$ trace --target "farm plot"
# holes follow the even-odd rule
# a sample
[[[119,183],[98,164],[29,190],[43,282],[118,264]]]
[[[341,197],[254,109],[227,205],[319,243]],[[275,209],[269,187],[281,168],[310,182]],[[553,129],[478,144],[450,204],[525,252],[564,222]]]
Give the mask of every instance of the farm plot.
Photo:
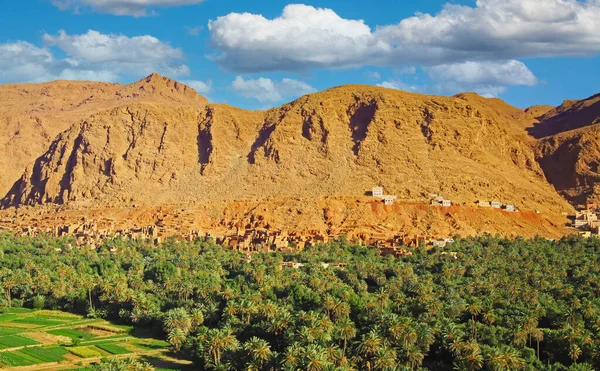
[[[73,354],[77,356],[82,358],[86,358],[101,357],[102,353],[96,348],[91,346],[80,346],[76,347],[71,347],[67,348],[68,351]]]
[[[13,320],[12,322],[15,323],[29,324],[33,325],[42,326],[52,326],[64,324],[65,322],[64,320],[52,319],[47,318],[43,317],[24,317],[26,318],[21,318]]]
[[[112,343],[104,343],[102,344],[95,344],[96,347],[109,353],[113,355],[129,354],[133,352],[119,345]]]
[[[89,332],[79,330],[77,329],[68,328],[64,329],[50,330],[46,332],[53,335],[61,336],[65,336],[70,338],[73,340],[80,339],[85,340],[89,340],[95,337],[95,335]]]
[[[0,362],[4,365],[15,367],[20,366],[25,366],[38,364],[44,362],[35,358],[19,352],[17,351],[14,352],[0,352]]]
[[[38,347],[24,348],[16,353],[22,353],[39,360],[43,362],[58,362],[64,360],[64,356],[69,352],[63,347],[57,347]]]
[[[36,341],[20,335],[9,335],[0,337],[0,349],[12,348],[40,344]]]

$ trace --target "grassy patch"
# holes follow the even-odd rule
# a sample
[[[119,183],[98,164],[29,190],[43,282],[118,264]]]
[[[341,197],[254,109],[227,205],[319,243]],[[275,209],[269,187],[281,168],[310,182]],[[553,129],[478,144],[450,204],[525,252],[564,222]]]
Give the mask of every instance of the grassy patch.
[[[17,334],[23,332],[23,329],[18,328],[2,327],[0,325],[0,337],[10,335]]]
[[[46,332],[53,335],[64,336],[68,337],[73,340],[80,339],[85,340],[89,340],[95,337],[96,336],[90,333],[74,329],[59,329],[57,330],[50,330]]]
[[[24,308],[18,308],[12,307],[14,308],[9,308],[8,311],[10,313],[18,313],[20,314],[25,313],[29,313],[33,311],[32,309]]]
[[[86,358],[101,357],[102,355],[99,351],[91,347],[84,346],[80,346],[78,347],[71,347],[67,348],[68,351],[73,354],[77,356],[82,358]]]
[[[17,318],[18,316],[17,314],[13,313],[2,313],[4,314],[0,314],[0,322],[5,322],[10,321]]]
[[[19,351],[19,353],[22,353],[40,360],[44,362],[58,362],[64,360],[64,356],[69,352],[65,348],[61,347],[32,347],[30,348],[24,348]]]
[[[166,341],[154,339],[143,339],[145,340],[134,342],[133,343],[134,345],[139,348],[145,350],[154,350],[167,348],[170,346],[169,345]]]
[[[32,365],[40,363],[40,362],[29,357],[23,354],[19,354],[16,352],[0,352],[0,362],[5,365],[14,367],[19,366],[25,366]]]
[[[52,326],[64,324],[63,320],[50,319],[43,317],[24,317],[26,318],[21,318],[13,320],[12,322],[17,323],[30,324],[44,326]]]
[[[19,335],[10,335],[6,336],[0,337],[0,348],[10,348],[24,346],[40,344],[36,341]]]
[[[115,344],[103,343],[105,344],[95,344],[95,346],[109,353],[114,355],[127,354],[132,353],[131,351],[120,346]]]

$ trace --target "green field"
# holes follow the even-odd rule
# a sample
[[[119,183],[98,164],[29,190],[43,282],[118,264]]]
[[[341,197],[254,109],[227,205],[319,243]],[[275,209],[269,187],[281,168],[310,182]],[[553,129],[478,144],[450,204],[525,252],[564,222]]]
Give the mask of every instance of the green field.
[[[9,335],[0,337],[0,349],[19,347],[39,344],[38,342],[28,338],[18,335]]]
[[[164,352],[169,347],[166,342],[150,337],[150,333],[142,331],[134,331],[132,326],[115,324],[99,319],[89,319],[63,312],[46,310],[36,311],[20,308],[11,308],[0,314],[0,368],[40,365],[47,363],[59,363],[65,369],[75,369],[86,370],[85,366],[76,366],[82,361],[84,365],[92,359],[102,357],[109,358],[113,356],[120,356],[134,353],[138,356],[148,353]],[[79,342],[78,346],[71,346],[69,340]]]
[[[64,323],[63,321],[41,317],[30,317],[26,318],[21,318],[13,320],[11,321],[15,323],[30,324],[44,326],[54,326],[59,325]]]
[[[63,347],[56,346],[52,347],[34,347],[24,348],[18,352],[35,358],[43,362],[56,362],[64,360],[64,355],[68,354],[68,351]]]
[[[95,344],[96,347],[109,353],[113,355],[129,354],[133,352],[121,346],[117,345],[113,343],[104,343],[102,344]]]

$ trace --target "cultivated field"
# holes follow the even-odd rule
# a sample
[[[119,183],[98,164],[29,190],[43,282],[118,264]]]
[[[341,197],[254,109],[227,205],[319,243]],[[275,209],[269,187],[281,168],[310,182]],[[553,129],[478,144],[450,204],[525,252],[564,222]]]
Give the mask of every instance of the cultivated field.
[[[132,356],[142,358],[164,369],[184,370],[186,365],[168,357],[168,344],[147,334],[141,334],[130,326],[115,325],[101,319],[89,319],[84,317],[57,311],[41,310],[35,311],[22,308],[11,308],[5,313],[0,314],[0,368],[10,370],[63,370],[88,369],[89,365],[100,362],[103,358]]]

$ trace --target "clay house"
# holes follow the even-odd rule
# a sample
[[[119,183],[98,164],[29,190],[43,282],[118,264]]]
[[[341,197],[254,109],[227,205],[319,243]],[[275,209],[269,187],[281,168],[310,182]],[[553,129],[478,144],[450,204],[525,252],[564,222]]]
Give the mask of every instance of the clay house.
[[[397,196],[393,195],[385,195],[383,196],[382,196],[384,204],[387,205],[393,205],[394,202],[397,198]]]
[[[595,202],[588,202],[586,205],[586,210],[591,211],[596,211],[598,208],[598,204]]]
[[[488,201],[481,200],[477,201],[478,206],[482,208],[489,208],[491,207],[491,203]]]
[[[582,212],[577,212],[575,218],[573,222],[573,227],[577,228],[590,227],[591,227],[591,224],[596,224],[594,223],[598,222],[598,217],[596,213],[589,211],[580,211]]]
[[[383,197],[383,187],[375,187],[373,188],[372,189],[372,196],[375,197],[379,198]]]

